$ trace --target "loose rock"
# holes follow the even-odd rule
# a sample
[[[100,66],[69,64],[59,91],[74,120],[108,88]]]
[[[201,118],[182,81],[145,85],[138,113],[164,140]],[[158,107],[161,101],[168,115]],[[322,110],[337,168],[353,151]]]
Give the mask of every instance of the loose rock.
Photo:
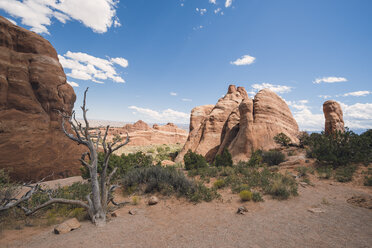
[[[242,206],[238,208],[237,213],[238,214],[242,214],[243,216],[245,212],[248,212],[247,208],[243,206]]]
[[[159,201],[159,199],[155,196],[151,196],[148,202],[148,205],[156,205]]]
[[[308,209],[309,212],[316,213],[324,213],[325,211],[323,209],[319,208],[312,208]]]
[[[62,234],[67,233],[73,230],[80,228],[81,224],[80,223],[76,218],[72,218],[72,219],[67,220],[60,224],[54,228],[54,233],[57,234]]]

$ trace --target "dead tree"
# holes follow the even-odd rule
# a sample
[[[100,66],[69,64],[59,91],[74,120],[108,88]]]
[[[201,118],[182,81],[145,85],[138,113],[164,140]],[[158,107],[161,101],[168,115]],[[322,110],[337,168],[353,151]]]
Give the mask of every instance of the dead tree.
[[[80,161],[84,167],[88,169],[90,176],[91,191],[86,197],[87,203],[83,201],[58,198],[53,198],[50,191],[45,191],[49,196],[49,200],[43,204],[32,209],[27,208],[21,204],[31,198],[32,194],[39,191],[43,191],[38,183],[33,186],[26,185],[32,188],[25,195],[18,199],[11,199],[0,207],[0,211],[8,209],[12,207],[18,207],[24,210],[27,216],[43,208],[55,203],[77,205],[86,209],[93,223],[99,226],[106,224],[106,216],[108,209],[108,205],[111,201],[114,205],[119,205],[113,200],[112,193],[118,185],[112,185],[111,181],[117,169],[117,166],[108,174],[108,167],[111,154],[124,146],[129,142],[129,137],[128,133],[125,141],[122,144],[120,138],[116,138],[109,142],[107,140],[109,126],[107,126],[103,135],[98,128],[95,132],[90,128],[86,113],[87,115],[86,100],[87,88],[84,93],[83,105],[81,108],[83,112],[84,126],[75,118],[75,112],[70,116],[58,111],[62,117],[62,129],[66,136],[79,144],[87,147],[88,151],[82,154]],[[98,147],[102,147],[104,151],[104,161],[100,175],[98,172]],[[68,132],[65,125],[67,119],[74,134]]]

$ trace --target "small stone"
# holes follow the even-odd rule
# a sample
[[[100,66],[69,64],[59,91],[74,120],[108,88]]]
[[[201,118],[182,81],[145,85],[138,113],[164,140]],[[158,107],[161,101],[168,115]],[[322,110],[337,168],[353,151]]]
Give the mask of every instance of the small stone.
[[[242,206],[238,208],[237,213],[237,214],[241,214],[244,215],[244,212],[248,212],[247,208],[243,206]]]
[[[307,210],[310,212],[315,213],[324,213],[325,211],[320,208],[311,208]]]
[[[78,228],[80,228],[81,224],[80,223],[76,218],[72,218],[72,219],[67,220],[60,224],[54,228],[54,233],[57,234],[62,234],[67,233]]]
[[[151,196],[148,202],[148,205],[156,205],[159,201],[159,199],[155,196]]]
[[[131,215],[136,215],[137,213],[136,209],[131,209],[127,212]]]

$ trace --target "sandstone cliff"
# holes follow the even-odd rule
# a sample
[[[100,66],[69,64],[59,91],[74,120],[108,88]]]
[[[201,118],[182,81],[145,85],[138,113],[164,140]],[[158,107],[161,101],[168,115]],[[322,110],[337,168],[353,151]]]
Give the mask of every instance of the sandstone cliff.
[[[193,109],[190,120],[190,131],[189,136],[184,147],[175,161],[182,161],[184,155],[189,149],[206,157],[207,160],[212,161],[216,154],[220,154],[225,148],[229,150],[235,162],[248,160],[251,154],[252,150],[261,149],[267,150],[276,147],[273,137],[282,132],[286,134],[293,142],[297,142],[298,126],[291,113],[286,103],[277,95],[268,89],[262,90],[258,93],[253,100],[249,98],[244,88],[230,85],[227,94],[222,98],[218,102],[211,111],[200,111],[200,109],[205,109],[205,107],[198,107]],[[193,111],[199,113],[197,122],[193,118]]]
[[[0,168],[5,168],[9,170],[12,177],[19,180],[36,180],[53,173],[55,178],[78,174],[80,165],[78,160],[81,155],[80,148],[66,137],[61,130],[61,120],[55,110],[65,111],[67,113],[71,113],[76,97],[72,87],[66,83],[66,77],[60,64],[55,50],[49,42],[38,35],[32,32],[14,25],[4,18],[0,16]]]

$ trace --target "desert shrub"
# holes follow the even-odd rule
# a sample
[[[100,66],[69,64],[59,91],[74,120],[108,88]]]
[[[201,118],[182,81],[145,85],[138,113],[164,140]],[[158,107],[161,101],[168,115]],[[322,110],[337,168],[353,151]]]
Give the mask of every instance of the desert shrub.
[[[231,189],[233,193],[239,193],[244,190],[246,190],[250,191],[250,188],[248,184],[240,184],[238,181],[237,183],[233,183],[231,186]]]
[[[337,181],[342,182],[347,182],[351,181],[356,168],[354,167],[356,166],[339,166],[335,171],[334,177]]]
[[[253,193],[251,191],[247,190],[242,190],[239,194],[240,199],[243,201],[251,201],[253,196]]]
[[[138,205],[140,200],[141,199],[137,196],[133,196],[132,199],[132,205]]]
[[[202,155],[195,153],[190,150],[188,150],[188,151],[184,156],[185,169],[188,170],[196,169],[201,168],[209,166],[208,165],[205,159]]]
[[[196,169],[193,169],[188,171],[188,176],[193,177],[200,175],[201,178],[207,178],[214,177],[218,176],[218,168],[212,166],[209,166],[200,168]]]
[[[304,177],[307,176],[308,171],[309,173],[309,168],[305,166],[301,166],[299,167],[298,167],[295,169],[299,174],[300,177]]]
[[[269,150],[271,151],[266,151],[262,153],[263,162],[269,165],[269,166],[278,165],[283,162],[285,161],[285,156],[282,152],[275,150]]]
[[[225,148],[221,154],[216,155],[215,160],[214,162],[215,166],[220,167],[220,166],[225,167],[230,166],[230,168],[233,164],[232,157],[229,151]]]
[[[277,134],[274,138],[274,141],[278,144],[282,146],[288,147],[291,142],[291,140],[287,135],[283,133],[281,133]]]
[[[134,168],[142,167],[151,166],[153,162],[153,157],[147,155],[142,152],[136,152],[138,153],[123,154],[120,156],[112,154],[109,161],[108,170],[109,174],[115,167],[119,167],[116,174],[116,178],[122,177],[130,170]],[[101,173],[102,171],[104,159],[104,153],[100,152],[98,155],[98,173]],[[83,167],[82,169],[81,167],[82,177],[85,179],[89,178],[89,172],[87,168]]]
[[[257,151],[252,151],[252,154],[247,164],[247,166],[252,167],[259,167],[261,164],[263,160],[262,155],[263,154],[262,150],[255,150]]]
[[[0,169],[0,205],[4,203],[5,203],[5,199],[9,199],[13,198],[14,194],[16,194],[17,188],[18,188],[16,184],[12,182],[9,176],[9,173],[3,169]]]
[[[316,158],[320,165],[330,165],[335,168],[348,165],[354,163],[362,162],[365,163],[372,161],[372,131],[369,130],[359,136],[346,128],[345,132],[340,132],[340,131],[327,135],[324,133],[318,134],[314,133],[310,135],[309,142],[309,150],[306,155],[310,158]]]
[[[302,133],[301,131],[297,137],[299,141],[299,147],[303,148],[308,145],[309,145],[309,139],[310,137],[308,133],[304,131],[302,131]]]
[[[333,169],[332,166],[319,166],[317,167],[316,168],[317,172],[320,179],[329,179],[331,178],[333,173]]]
[[[222,167],[220,170],[219,175],[225,177],[231,175],[235,173],[235,170],[231,167]]]
[[[145,193],[159,192],[168,194],[170,189],[171,190],[181,195],[187,195],[193,187],[193,182],[187,179],[184,174],[180,171],[172,167],[150,166],[152,167],[143,167],[134,169],[130,171],[124,176],[122,180],[122,184],[125,189],[130,188],[134,186],[138,189],[143,189],[138,186],[144,186],[144,190]]]
[[[219,179],[215,181],[213,185],[215,188],[220,189],[226,186],[226,184],[224,180],[223,179]]]
[[[292,151],[288,151],[287,154],[287,156],[294,156],[295,154],[295,152],[291,150]]]
[[[372,176],[365,176],[365,178],[364,185],[367,186],[372,186]]]
[[[263,199],[260,193],[258,192],[253,192],[252,199],[254,202],[262,202],[263,200]]]
[[[270,185],[266,188],[266,193],[270,194],[273,198],[281,200],[287,199],[291,196],[295,196],[298,195],[297,188],[297,184],[294,178],[289,175],[287,175],[275,174]]]
[[[199,182],[197,182],[195,187],[193,191],[190,192],[187,196],[188,199],[192,202],[197,202],[204,201],[208,202],[212,201],[212,200],[220,197],[220,196],[216,190],[215,188],[210,188],[206,187],[203,183]]]

